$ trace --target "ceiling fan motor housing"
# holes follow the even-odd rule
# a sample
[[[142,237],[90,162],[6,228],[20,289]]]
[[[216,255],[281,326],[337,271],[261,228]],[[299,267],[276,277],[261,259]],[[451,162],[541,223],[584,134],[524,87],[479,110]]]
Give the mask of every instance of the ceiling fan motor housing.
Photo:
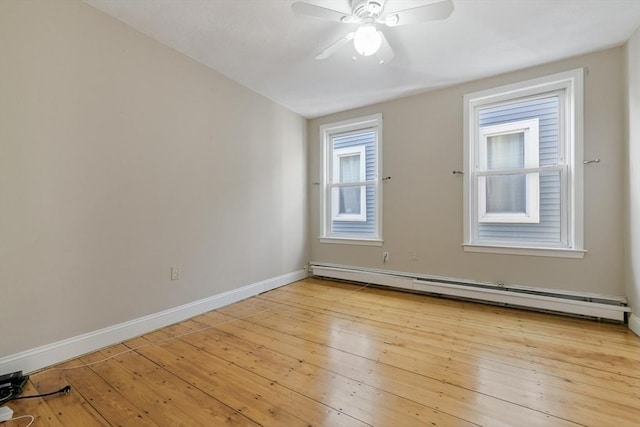
[[[352,14],[361,20],[368,18],[378,18],[382,12],[384,4],[384,0],[352,0]]]

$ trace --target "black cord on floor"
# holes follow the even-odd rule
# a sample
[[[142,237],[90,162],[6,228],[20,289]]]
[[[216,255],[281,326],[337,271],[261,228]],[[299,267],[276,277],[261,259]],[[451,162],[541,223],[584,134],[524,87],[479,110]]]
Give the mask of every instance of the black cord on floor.
[[[67,394],[71,391],[71,387],[72,386],[68,385],[64,387],[57,391],[52,392],[43,394],[26,396],[22,396],[14,398],[13,400],[27,399],[34,398],[42,397],[46,397],[58,394]]]
[[[33,398],[46,397],[59,394],[68,394],[71,390],[71,386],[67,385],[59,390],[52,392],[42,394],[26,396],[17,396],[18,392],[14,394],[8,396],[0,401],[0,405],[3,405],[11,401],[15,400],[28,399]]]

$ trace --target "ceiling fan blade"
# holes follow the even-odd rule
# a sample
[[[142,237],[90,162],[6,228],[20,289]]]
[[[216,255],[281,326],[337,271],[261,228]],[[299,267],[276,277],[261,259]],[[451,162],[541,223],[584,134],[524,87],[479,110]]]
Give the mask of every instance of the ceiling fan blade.
[[[421,23],[436,20],[441,20],[447,18],[452,12],[454,8],[452,0],[446,0],[439,2],[391,13],[381,20],[382,22],[391,27],[395,26]]]
[[[353,39],[355,35],[355,32],[351,32],[346,34],[341,38],[326,48],[314,58],[317,60],[322,60],[326,59],[336,52],[339,48]]]
[[[380,47],[376,55],[379,60],[379,64],[382,65],[390,62],[394,58],[395,54],[392,48],[388,42],[386,38],[382,32],[380,32],[382,38],[382,42]]]
[[[335,10],[326,8],[303,2],[296,2],[291,5],[291,7],[294,13],[321,19],[337,22],[348,22],[346,23],[354,22],[352,16]]]

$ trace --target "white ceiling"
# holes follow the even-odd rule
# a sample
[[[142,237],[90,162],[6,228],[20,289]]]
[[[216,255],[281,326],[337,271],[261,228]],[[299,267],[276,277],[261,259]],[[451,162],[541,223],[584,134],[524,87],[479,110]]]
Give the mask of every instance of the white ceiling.
[[[318,61],[313,57],[346,33],[354,30],[354,24],[345,24],[294,15],[291,9],[292,0],[84,0],[90,4],[160,42],[173,48],[303,116],[310,118],[552,61],[623,44],[640,24],[640,0],[454,0],[455,9],[447,20],[382,29],[396,54],[392,62],[379,66],[373,57],[358,57],[348,44],[328,60]],[[400,10],[435,2],[434,0],[386,0],[385,11]],[[309,3],[350,13],[350,0],[304,0]]]

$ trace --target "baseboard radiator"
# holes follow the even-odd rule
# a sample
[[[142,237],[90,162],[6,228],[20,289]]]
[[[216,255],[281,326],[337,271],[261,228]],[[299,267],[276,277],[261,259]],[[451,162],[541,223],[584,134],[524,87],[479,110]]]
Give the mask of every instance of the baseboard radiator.
[[[611,296],[520,286],[467,281],[384,270],[364,269],[353,267],[310,263],[310,272],[314,276],[385,286],[410,291],[447,297],[458,298],[515,307],[624,322],[626,315],[630,311],[625,297]]]

